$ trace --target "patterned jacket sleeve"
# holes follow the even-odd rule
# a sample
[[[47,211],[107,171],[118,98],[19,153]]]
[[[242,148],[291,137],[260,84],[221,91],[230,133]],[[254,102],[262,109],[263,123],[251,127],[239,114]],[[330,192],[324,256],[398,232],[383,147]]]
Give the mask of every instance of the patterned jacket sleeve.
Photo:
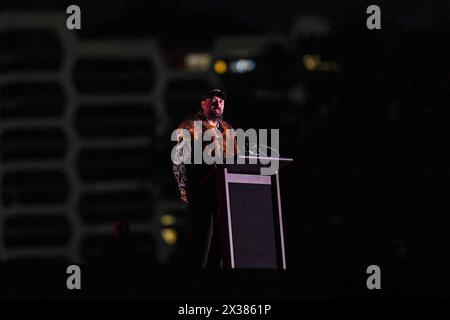
[[[187,198],[187,188],[186,163],[189,163],[187,159],[191,157],[191,144],[189,139],[185,136],[186,132],[182,130],[186,130],[190,131],[188,124],[182,123],[177,130],[177,144],[174,148],[174,152],[172,156],[172,163],[173,161],[172,170],[177,183],[180,195],[180,198]]]
[[[180,165],[173,164],[172,169],[174,175],[177,182],[178,187],[180,195],[180,197],[186,197],[186,185],[187,181],[186,174],[186,165],[184,164],[178,164]]]

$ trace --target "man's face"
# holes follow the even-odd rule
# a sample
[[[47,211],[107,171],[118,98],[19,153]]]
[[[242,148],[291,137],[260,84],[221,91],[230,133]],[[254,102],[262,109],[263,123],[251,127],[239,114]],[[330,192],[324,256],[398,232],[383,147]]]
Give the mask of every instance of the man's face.
[[[219,97],[218,96],[214,96],[210,98],[207,98],[201,102],[201,106],[204,114],[208,117],[212,119],[217,119],[221,117],[222,117],[224,110],[224,105],[225,101]]]

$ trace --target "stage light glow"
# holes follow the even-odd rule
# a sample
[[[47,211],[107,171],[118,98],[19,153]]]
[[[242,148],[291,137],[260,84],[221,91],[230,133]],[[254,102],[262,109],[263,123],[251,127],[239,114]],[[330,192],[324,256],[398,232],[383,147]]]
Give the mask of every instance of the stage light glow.
[[[169,214],[166,214],[160,217],[160,223],[164,226],[170,226],[176,223],[176,219],[173,215]]]
[[[211,61],[211,55],[208,53],[190,53],[185,56],[185,62],[186,68],[190,71],[207,71],[209,68]]]
[[[161,236],[164,242],[169,245],[175,245],[178,239],[178,234],[176,230],[172,228],[163,228],[161,231]]]
[[[256,65],[255,61],[246,59],[240,59],[236,61],[231,63],[230,64],[230,69],[232,72],[239,73],[245,73],[253,71],[256,67]]]
[[[228,68],[226,62],[222,60],[217,60],[214,65],[214,71],[219,74],[223,74],[226,73]]]
[[[303,61],[305,68],[309,71],[314,71],[318,69],[321,63],[321,59],[320,56],[316,55],[306,55],[303,57]]]

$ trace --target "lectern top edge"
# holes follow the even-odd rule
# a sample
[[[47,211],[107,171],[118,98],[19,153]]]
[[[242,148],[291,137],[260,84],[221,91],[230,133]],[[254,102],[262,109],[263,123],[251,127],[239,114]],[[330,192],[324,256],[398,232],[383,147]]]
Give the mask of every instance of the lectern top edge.
[[[293,162],[293,159],[291,158],[285,158],[273,157],[255,156],[238,156],[238,158],[245,159],[258,159],[269,160],[273,160],[284,161]]]

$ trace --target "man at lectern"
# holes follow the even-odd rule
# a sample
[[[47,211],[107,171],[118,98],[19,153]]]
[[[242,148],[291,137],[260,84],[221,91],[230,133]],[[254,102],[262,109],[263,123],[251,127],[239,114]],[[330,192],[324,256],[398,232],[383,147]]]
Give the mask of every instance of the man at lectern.
[[[225,93],[218,89],[208,89],[201,98],[200,109],[197,113],[186,118],[177,128],[177,146],[172,153],[173,171],[178,185],[181,201],[188,205],[188,231],[189,235],[190,267],[195,271],[204,268],[215,268],[220,267],[221,263],[219,235],[218,210],[214,170],[215,164],[206,164],[197,157],[199,150],[202,156],[208,145],[215,144],[216,148],[210,149],[210,153],[220,152],[224,158],[230,154],[230,149],[226,155],[227,146],[231,146],[233,156],[238,150],[233,136],[231,145],[228,142],[230,135],[233,131],[231,125],[223,119],[225,103],[227,99]],[[211,139],[204,142],[203,132],[213,132]]]

